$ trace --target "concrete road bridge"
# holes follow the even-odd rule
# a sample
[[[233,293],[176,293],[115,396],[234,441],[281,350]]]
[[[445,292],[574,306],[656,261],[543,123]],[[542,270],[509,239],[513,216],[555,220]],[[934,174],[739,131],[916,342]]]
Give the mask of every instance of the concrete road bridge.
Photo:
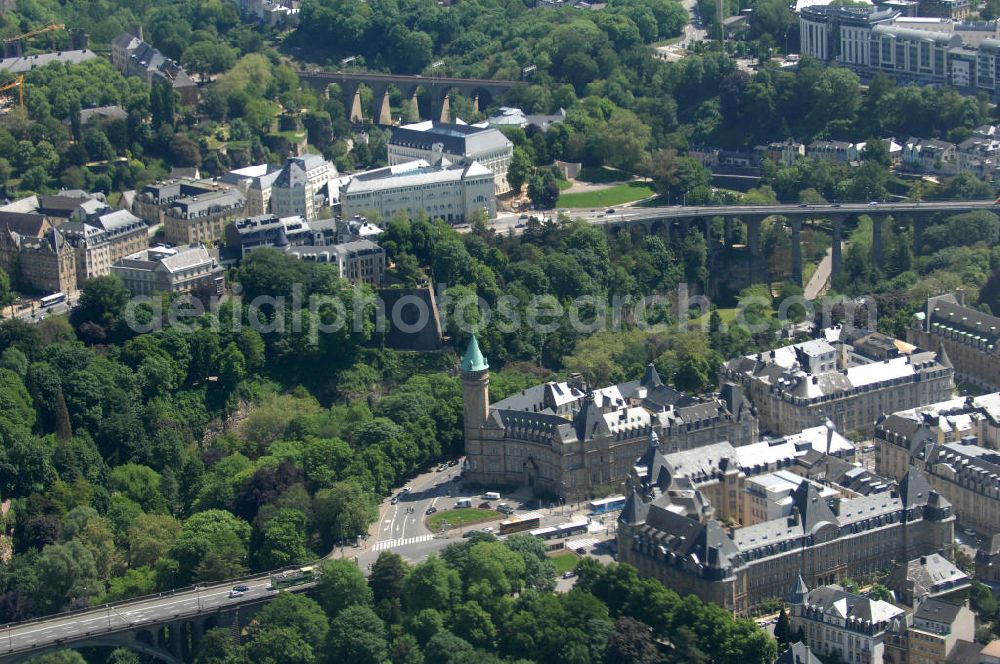
[[[438,121],[448,121],[450,112],[449,97],[455,91],[473,100],[474,107],[477,111],[481,102],[485,103],[514,88],[528,85],[523,81],[472,79],[411,75],[398,75],[367,72],[321,72],[299,71],[298,75],[301,82],[326,93],[331,84],[339,84],[349,122],[363,122],[366,109],[376,124],[393,125],[389,101],[389,87],[396,87],[413,105],[414,114],[419,116],[417,96],[420,89],[427,90],[431,99],[431,119]],[[363,83],[374,92],[375,108],[362,109],[360,87]]]
[[[873,234],[872,253],[876,265],[881,265],[883,260],[882,230],[886,219],[910,217],[914,222],[914,243],[919,245],[921,234],[931,216],[942,213],[956,214],[978,210],[987,210],[1000,214],[1000,203],[993,200],[823,204],[819,205],[791,204],[706,206],[637,207],[621,208],[612,213],[589,219],[592,223],[603,225],[610,230],[640,226],[650,233],[687,233],[693,223],[703,222],[706,238],[711,240],[710,227],[712,220],[720,217],[725,220],[723,244],[727,247],[733,246],[733,229],[737,223],[745,223],[748,249],[752,261],[762,255],[760,235],[761,223],[770,216],[781,216],[788,220],[792,236],[792,275],[801,283],[802,272],[801,229],[806,220],[826,220],[832,229],[832,274],[837,275],[841,269],[841,252],[842,230],[846,222],[860,215],[866,215],[873,220]]]
[[[124,647],[148,655],[165,664],[180,664],[193,661],[198,651],[203,634],[209,629],[223,627],[238,631],[260,608],[280,593],[271,588],[270,576],[265,574],[204,586],[193,586],[144,597],[52,615],[0,628],[0,661],[9,664],[20,664],[44,653],[65,648],[107,647],[112,648]],[[279,592],[303,592],[314,588],[315,581],[289,587]],[[233,586],[246,585],[247,589],[241,596],[230,597]]]

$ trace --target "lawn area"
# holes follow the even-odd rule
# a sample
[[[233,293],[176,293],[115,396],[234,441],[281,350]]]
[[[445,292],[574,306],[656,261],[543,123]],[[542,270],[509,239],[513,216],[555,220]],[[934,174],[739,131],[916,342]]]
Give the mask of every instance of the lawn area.
[[[738,308],[719,308],[717,311],[723,324],[728,325],[734,321],[738,312]],[[710,312],[696,319],[692,319],[692,323],[703,326],[707,329],[711,315],[711,312]]]
[[[572,187],[573,183],[567,180],[556,180],[557,185],[560,191],[564,191]]]
[[[596,208],[617,205],[638,200],[651,196],[656,192],[643,182],[629,182],[603,189],[589,192],[573,193],[561,195],[558,201],[558,207],[575,208]]]
[[[571,551],[561,551],[549,556],[554,562],[556,569],[557,575],[562,575],[564,572],[573,570],[578,562],[580,558],[577,554]]]
[[[427,518],[427,527],[433,531],[439,531],[446,521],[451,528],[495,520],[499,520],[503,515],[493,510],[473,508],[457,508],[437,512]]]
[[[586,166],[581,168],[575,179],[582,182],[600,184],[616,182],[621,182],[630,179],[631,175],[625,172],[601,166],[601,167]]]

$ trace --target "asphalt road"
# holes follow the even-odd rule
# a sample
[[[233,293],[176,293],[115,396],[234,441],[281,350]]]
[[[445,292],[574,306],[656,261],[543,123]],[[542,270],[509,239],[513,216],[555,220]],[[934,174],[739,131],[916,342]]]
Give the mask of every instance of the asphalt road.
[[[860,214],[922,212],[956,212],[986,209],[1000,212],[1000,204],[993,200],[969,201],[897,202],[872,205],[868,203],[848,203],[815,205],[793,204],[707,206],[622,207],[593,209],[563,209],[528,213],[539,218],[554,218],[561,213],[597,225],[660,220],[690,219],[697,217],[732,216],[756,216],[787,215],[823,218]],[[512,229],[516,235],[521,232],[528,216],[512,213],[500,213],[489,225],[498,232],[505,233]],[[468,227],[463,227],[459,232],[468,232]]]
[[[79,639],[91,635],[120,630],[148,623],[157,623],[172,619],[176,616],[194,615],[204,611],[227,606],[237,602],[242,603],[257,601],[275,594],[269,587],[269,577],[263,576],[241,582],[250,588],[241,598],[229,598],[234,582],[230,582],[177,593],[163,593],[159,596],[111,606],[97,607],[90,611],[64,616],[55,616],[47,620],[15,625],[0,632],[0,653],[29,650],[33,644],[47,645],[54,641]]]

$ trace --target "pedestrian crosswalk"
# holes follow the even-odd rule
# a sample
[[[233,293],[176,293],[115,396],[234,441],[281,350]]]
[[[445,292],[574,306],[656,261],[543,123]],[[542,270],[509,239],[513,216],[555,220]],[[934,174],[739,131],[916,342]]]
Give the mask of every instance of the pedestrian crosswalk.
[[[386,540],[375,543],[373,550],[376,551],[387,550],[399,547],[431,540],[434,536],[430,534],[412,537]]]

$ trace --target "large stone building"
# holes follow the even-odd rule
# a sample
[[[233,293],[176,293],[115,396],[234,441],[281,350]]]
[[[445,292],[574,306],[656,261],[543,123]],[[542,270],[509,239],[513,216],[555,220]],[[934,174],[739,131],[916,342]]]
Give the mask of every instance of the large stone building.
[[[300,216],[309,221],[317,219],[329,196],[329,182],[337,176],[337,169],[320,155],[308,154],[304,156],[289,158],[271,186],[270,200],[271,212],[280,217]]]
[[[880,474],[899,479],[912,464],[923,469],[932,485],[952,503],[956,514],[964,526],[988,533],[1000,532],[1000,453],[996,452],[1000,438],[1000,393],[977,397],[960,398],[894,413],[882,418],[876,427],[877,463]]]
[[[163,223],[166,210],[175,201],[209,194],[221,188],[211,183],[184,179],[171,179],[144,186],[134,197],[130,210],[134,214],[152,225]]]
[[[69,294],[78,289],[75,248],[68,244],[57,228],[50,228],[39,238],[22,236],[17,241],[17,261],[21,283],[29,288],[42,293],[50,293],[61,292]]]
[[[476,161],[494,173],[495,194],[500,195],[510,191],[512,186],[506,181],[513,151],[513,144],[497,129],[486,126],[427,121],[398,127],[394,132],[388,144],[388,159],[391,166],[422,159],[432,165],[438,165],[444,158],[454,164]]]
[[[619,561],[636,566],[642,575],[654,577],[683,595],[689,593],[741,614],[763,601],[787,596],[789,580],[799,575],[811,585],[826,585],[850,578],[868,577],[889,566],[893,560],[905,560],[935,552],[950,554],[955,531],[950,503],[930,486],[920,469],[911,469],[893,493],[887,491],[859,497],[824,500],[813,482],[802,482],[793,493],[790,516],[738,528],[725,528],[717,519],[716,511],[690,478],[677,472],[651,439],[650,449],[637,463],[630,483],[628,500],[619,518],[617,536]]]
[[[253,217],[267,214],[270,210],[270,203],[272,188],[275,181],[283,170],[266,163],[232,170],[221,177],[219,181],[236,186],[243,193],[246,200],[246,208],[245,212],[249,217]]]
[[[177,198],[170,203],[165,212],[163,218],[166,240],[174,245],[214,244],[223,238],[225,226],[231,221],[245,217],[245,197],[236,189],[217,189],[202,194]]]
[[[1000,389],[1000,319],[964,305],[964,294],[960,292],[928,298],[925,310],[914,314],[907,332],[907,340],[922,347],[943,349],[953,366],[958,379],[988,390]]]
[[[223,271],[214,257],[203,245],[170,248],[153,247],[118,260],[112,267],[112,272],[120,278],[128,289],[136,296],[149,296],[155,293],[190,293],[194,291],[211,295],[221,295],[224,281]]]
[[[923,350],[876,333],[846,340],[842,329],[830,328],[822,338],[732,360],[725,365],[725,378],[744,385],[757,410],[762,430],[778,433],[791,433],[815,425],[821,417],[830,418],[840,431],[868,434],[873,430],[876,420],[884,413],[941,401],[950,397],[954,389],[953,370],[944,357],[939,361],[936,353]]]
[[[333,264],[337,267],[339,276],[354,283],[364,282],[377,287],[383,285],[385,279],[386,257],[384,249],[377,244],[368,240],[362,239],[329,246],[300,246],[288,247],[287,254],[300,260],[309,262]]]
[[[649,434],[655,430],[667,450],[685,450],[724,440],[735,446],[756,442],[757,428],[751,406],[736,386],[726,386],[721,395],[695,399],[664,385],[651,364],[642,379],[598,389],[588,388],[581,379],[546,383],[532,387],[496,403],[489,404],[489,368],[474,336],[460,364],[463,387],[467,479],[492,487],[525,485],[541,492],[569,498],[586,496],[602,485],[615,491],[628,476],[635,458],[646,447]]]
[[[792,633],[802,632],[804,641],[814,653],[836,658],[835,661],[863,664],[882,664],[886,646],[886,637],[895,622],[905,622],[906,616],[905,611],[889,602],[851,593],[836,585],[822,586],[809,591],[800,575],[790,601],[790,624]]]
[[[877,661],[887,664],[939,664],[980,663],[979,652],[980,646],[974,642],[975,614],[963,603],[953,603],[931,598],[923,601],[916,607],[910,620],[894,620],[887,631],[885,641],[884,658]]]
[[[91,278],[110,274],[112,264],[124,256],[140,251],[148,246],[148,227],[145,222],[126,210],[114,210],[107,206],[92,213],[86,213],[82,209],[75,219],[59,226],[59,230],[70,245],[75,249],[76,257],[77,283],[82,285],[85,281]]]
[[[114,38],[111,43],[112,48],[111,57],[112,63],[124,76],[137,76],[151,84],[159,79],[168,82],[186,104],[197,102],[198,89],[196,84],[178,63],[165,56],[159,51],[143,40],[142,26],[136,25]]]
[[[45,293],[63,292],[72,293],[78,289],[76,261],[73,247],[67,244],[63,236],[46,214],[0,211],[0,267],[12,277],[17,287],[24,290]]]
[[[430,218],[439,218],[449,223],[468,223],[476,211],[483,212],[488,219],[496,216],[494,174],[487,168],[475,161],[454,165],[444,159],[435,167],[422,159],[355,175],[339,192],[344,217],[374,212],[387,221],[399,212],[411,218],[424,211]]]

